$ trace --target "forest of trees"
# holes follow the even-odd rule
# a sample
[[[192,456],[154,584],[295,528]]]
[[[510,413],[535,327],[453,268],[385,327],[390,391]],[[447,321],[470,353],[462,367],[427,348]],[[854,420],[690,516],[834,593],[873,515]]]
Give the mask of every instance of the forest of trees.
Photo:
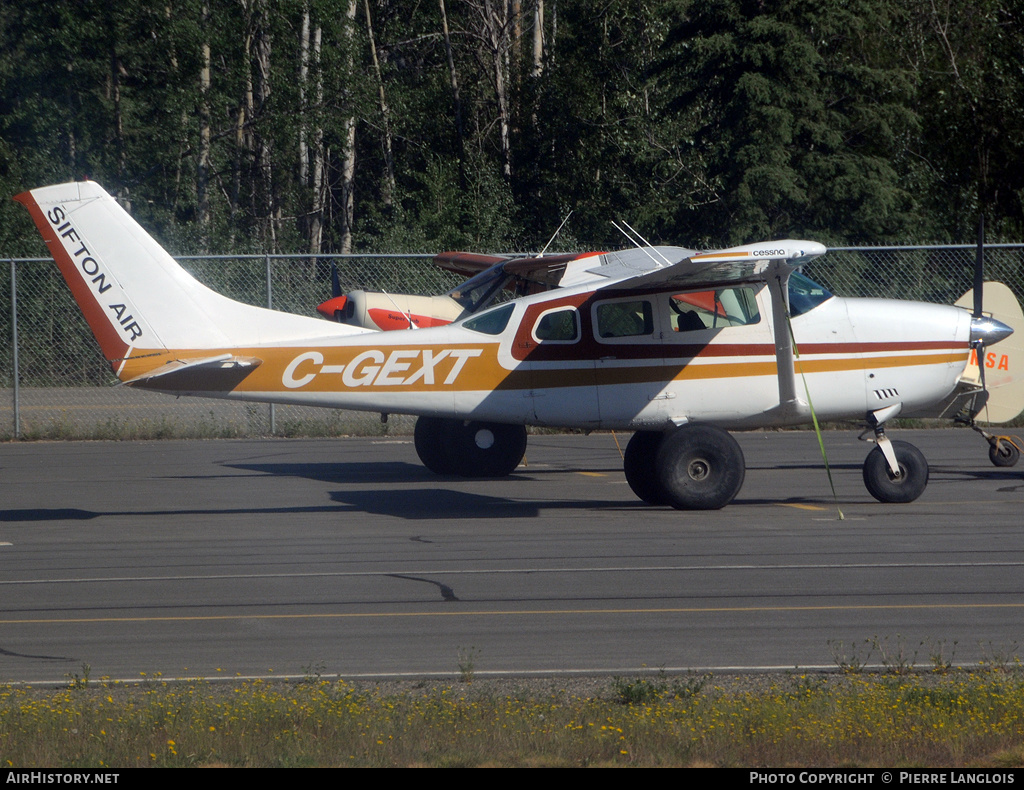
[[[22,0],[0,5],[0,230],[0,256],[40,255],[42,248],[25,212],[5,197],[30,187],[86,177],[100,182],[174,253],[268,251],[327,252],[539,249],[571,211],[557,248],[622,246],[609,220],[623,218],[653,241],[711,247],[788,236],[851,244],[971,241],[980,211],[984,211],[991,241],[1024,238],[1024,3],[1018,0],[129,0]]]

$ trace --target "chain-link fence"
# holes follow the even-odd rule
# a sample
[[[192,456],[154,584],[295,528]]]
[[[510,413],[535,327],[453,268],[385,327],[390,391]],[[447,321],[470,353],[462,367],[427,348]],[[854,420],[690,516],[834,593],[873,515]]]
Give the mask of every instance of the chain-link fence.
[[[249,436],[273,434],[330,436],[351,433],[410,432],[412,419],[394,416],[383,426],[377,415],[309,407],[275,406],[153,394],[119,386],[63,280],[51,259],[8,259],[9,273],[0,274],[0,326],[6,340],[0,355],[0,438],[144,438]],[[432,265],[429,255],[386,256],[368,255],[333,256],[253,255],[179,258],[183,266],[212,289],[243,302],[313,316],[317,305],[331,295],[331,265],[336,265],[343,291],[359,288],[397,293],[438,294],[452,288],[460,278]],[[920,247],[836,248],[807,267],[806,273],[838,295],[890,297],[951,304],[972,286],[975,251],[973,245]],[[1024,294],[1024,244],[986,246],[985,259],[986,278],[1006,282],[1019,298]]]

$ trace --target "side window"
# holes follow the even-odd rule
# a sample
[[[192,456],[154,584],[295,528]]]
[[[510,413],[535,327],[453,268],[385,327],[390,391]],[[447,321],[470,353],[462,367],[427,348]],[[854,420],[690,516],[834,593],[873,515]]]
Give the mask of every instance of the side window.
[[[598,337],[608,339],[652,335],[654,330],[653,312],[651,302],[644,300],[627,301],[598,304],[595,311]]]
[[[686,332],[756,324],[761,322],[754,289],[749,287],[737,287],[704,291],[680,293],[669,296],[668,301],[671,313],[671,326],[674,331]]]
[[[488,335],[499,335],[505,330],[514,309],[514,304],[510,303],[487,311],[464,321],[462,325],[468,329]]]
[[[576,309],[562,308],[547,312],[541,315],[534,328],[533,333],[534,339],[540,342],[558,342],[569,343],[576,342],[580,337],[578,315]]]

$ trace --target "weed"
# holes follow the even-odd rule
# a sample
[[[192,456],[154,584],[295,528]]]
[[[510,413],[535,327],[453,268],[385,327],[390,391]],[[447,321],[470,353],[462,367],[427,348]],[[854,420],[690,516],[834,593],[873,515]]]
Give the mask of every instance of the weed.
[[[711,674],[699,675],[689,674],[684,677],[675,679],[671,683],[667,680],[665,672],[661,670],[656,680],[645,678],[630,679],[615,677],[612,683],[615,701],[625,705],[651,703],[668,698],[682,700],[697,696],[703,689],[706,683],[712,676]]]
[[[945,651],[946,644],[945,640],[940,640],[929,647],[929,658],[932,665],[932,671],[938,673],[946,673],[952,668],[955,658],[958,640],[953,640],[948,657]]]
[[[91,670],[91,665],[83,662],[81,665],[82,674],[74,673],[68,673],[64,676],[68,679],[68,688],[72,690],[86,689],[89,685]]]
[[[979,645],[983,656],[979,663],[980,667],[995,671],[1007,672],[1011,667],[1020,667],[1021,661],[1018,655],[1018,645],[1015,640],[1009,647],[996,646],[991,640],[986,643],[981,641]]]
[[[677,699],[685,699],[697,696],[703,689],[706,684],[713,676],[709,673],[698,676],[694,674],[689,674],[681,679],[676,679],[670,686],[671,695]]]
[[[459,648],[457,666],[460,683],[472,683],[474,676],[476,665],[476,661],[480,654],[476,648],[472,646],[468,648]]]
[[[872,647],[879,652],[881,661],[887,672],[898,675],[907,675],[915,668],[919,649],[924,645],[923,641],[911,654],[910,649],[902,635],[897,633],[892,643],[889,636],[880,639],[877,635],[871,638]]]
[[[867,649],[866,654],[861,655],[858,649],[858,643],[852,641],[847,648],[845,641],[837,640],[827,640],[827,644],[832,655],[833,661],[840,670],[847,674],[859,674],[866,666],[872,654],[872,641],[866,639],[863,644]]]
[[[326,669],[326,664],[322,661],[302,666],[303,678],[303,683],[319,683],[322,675]]]
[[[827,681],[825,677],[818,675],[808,675],[804,674],[797,677],[792,677],[793,683],[793,689],[790,695],[795,698],[802,697],[810,697],[821,692],[825,688]]]
[[[664,684],[657,684],[646,678],[629,679],[614,677],[611,688],[614,692],[616,701],[623,705],[642,704],[654,702],[660,699],[665,690]]]

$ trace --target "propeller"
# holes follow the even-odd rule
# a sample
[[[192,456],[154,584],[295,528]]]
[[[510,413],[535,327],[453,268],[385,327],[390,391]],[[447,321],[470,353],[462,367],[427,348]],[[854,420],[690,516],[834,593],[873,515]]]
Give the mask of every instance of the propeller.
[[[341,287],[338,269],[335,263],[332,260],[331,269],[332,291],[332,298],[318,305],[316,309],[322,315],[329,320],[341,322],[343,316],[343,312],[348,300],[344,294]]]
[[[981,390],[975,395],[969,417],[971,423],[984,408],[989,398],[985,375],[985,358],[986,342],[991,343],[997,342],[1012,332],[1005,324],[985,317],[983,310],[984,257],[984,214],[982,213],[979,219],[977,247],[973,286],[973,308],[971,326],[971,339],[978,365]]]
[[[339,273],[336,263],[332,261],[331,266],[332,288],[332,297],[335,298],[343,295],[342,289],[341,287]],[[976,299],[976,311],[978,303]]]

